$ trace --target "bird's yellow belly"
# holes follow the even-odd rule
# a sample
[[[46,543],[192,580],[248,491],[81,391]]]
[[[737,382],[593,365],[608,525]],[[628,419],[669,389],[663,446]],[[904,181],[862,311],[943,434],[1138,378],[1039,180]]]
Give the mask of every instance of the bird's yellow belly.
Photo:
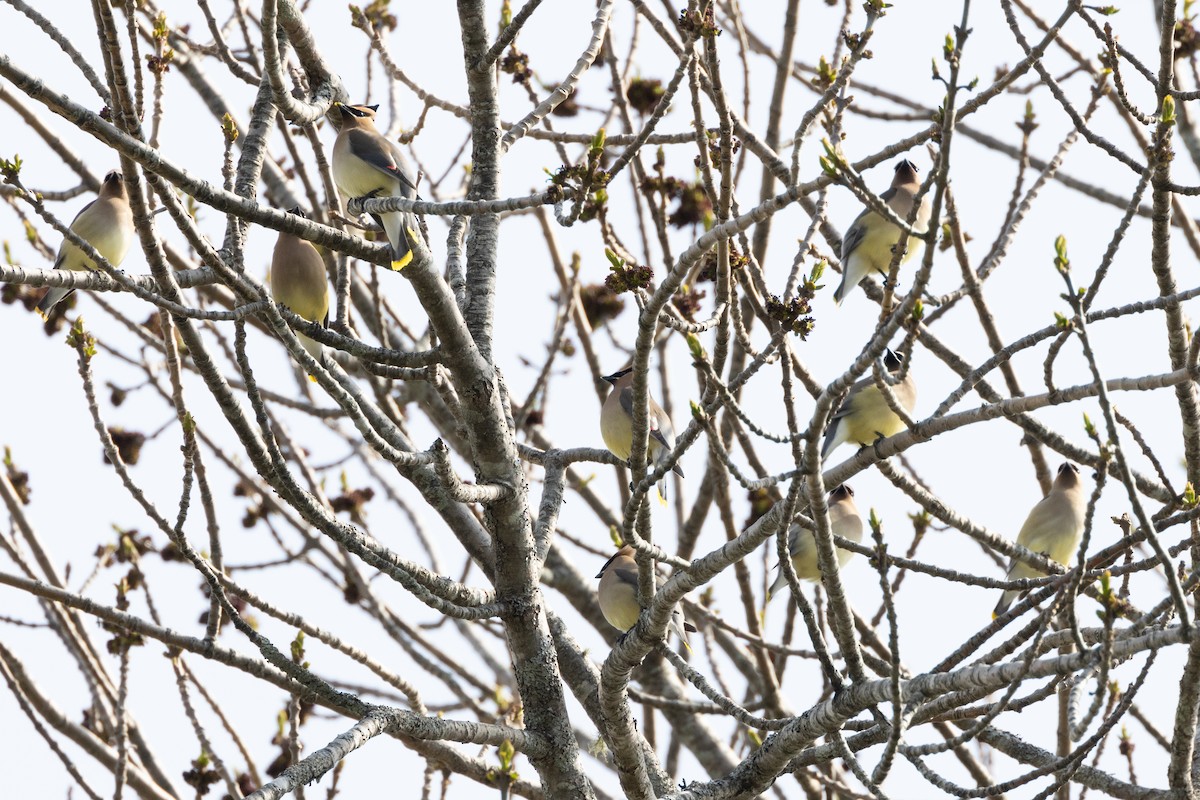
[[[1056,534],[1031,537],[1030,541],[1020,543],[1032,551],[1042,553],[1059,564],[1069,565],[1075,555],[1080,539],[1080,535],[1071,535],[1067,532],[1054,532]],[[1037,570],[1036,575],[1044,574]]]
[[[888,437],[905,430],[905,424],[889,407],[885,398],[875,385],[863,390],[856,399],[854,413],[847,416],[844,420],[848,440],[864,445],[872,444],[881,435]]]
[[[616,415],[615,419],[601,426],[601,434],[607,448],[620,459],[628,460],[631,454],[632,430],[632,422],[626,415]]]
[[[631,586],[623,586],[619,591],[619,595],[600,608],[606,620],[615,628],[622,631],[627,631],[634,627],[639,619],[641,610],[636,598],[636,589]]]
[[[339,188],[350,198],[365,197],[377,192],[379,196],[393,196],[399,194],[400,185],[398,180],[391,178],[357,158],[339,159],[334,176]]]
[[[112,229],[90,237],[85,237],[96,251],[115,267],[122,263],[131,245],[132,235],[127,235],[115,225]],[[97,264],[74,244],[67,242],[66,254],[61,267],[73,271],[96,270]]]
[[[870,263],[871,271],[887,274],[893,257],[893,248],[899,240],[901,233],[900,228],[888,222],[882,225],[871,229],[855,253]],[[911,260],[918,252],[921,241],[910,236],[906,244],[906,251],[901,260],[902,264]]]
[[[800,534],[801,538],[798,542],[798,549],[793,553],[792,564],[798,578],[802,580],[817,581],[821,580],[821,572],[818,565],[818,556],[814,533],[805,528]],[[835,547],[835,552],[840,568],[845,566],[855,555],[853,551]]]
[[[792,557],[792,566],[799,580],[819,581],[821,577],[815,545],[811,533],[807,534],[809,541],[807,547],[802,549]]]
[[[1057,529],[1049,532],[1039,532],[1033,535],[1018,536],[1018,543],[1030,550],[1044,555],[1056,562],[1065,566],[1070,566],[1074,560],[1081,536],[1082,530],[1075,532],[1068,530]],[[1011,571],[1010,577],[1014,579],[1040,577],[1047,573],[1024,562],[1018,562]]]

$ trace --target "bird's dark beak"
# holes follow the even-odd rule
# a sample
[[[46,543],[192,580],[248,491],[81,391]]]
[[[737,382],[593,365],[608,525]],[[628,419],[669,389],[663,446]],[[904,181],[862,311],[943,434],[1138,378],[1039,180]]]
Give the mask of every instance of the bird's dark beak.
[[[602,379],[612,385],[615,385],[618,379],[618,375],[609,375],[607,376],[602,376]]]

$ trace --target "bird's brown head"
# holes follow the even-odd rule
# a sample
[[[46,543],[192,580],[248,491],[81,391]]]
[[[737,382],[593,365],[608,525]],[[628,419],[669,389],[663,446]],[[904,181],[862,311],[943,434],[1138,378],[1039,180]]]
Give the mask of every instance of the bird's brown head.
[[[360,127],[372,125],[379,105],[352,105],[336,102],[330,108],[327,117],[338,131],[343,127]]]
[[[357,118],[375,119],[378,108],[378,104],[371,105],[361,104],[360,105],[348,106],[342,105],[344,111]]]
[[[886,369],[891,373],[897,372],[902,366],[904,362],[904,354],[896,353],[888,349],[884,352],[883,363]]]
[[[847,484],[841,484],[833,489],[829,494],[829,500],[834,503],[842,501],[846,499],[853,498],[854,492],[852,488]]]
[[[127,196],[127,192],[122,173],[117,170],[111,170],[105,176],[102,182],[100,191],[100,195],[104,197],[123,197]]]
[[[1081,485],[1081,480],[1078,467],[1071,462],[1064,462],[1059,468],[1055,482],[1055,486],[1063,488],[1071,488]]]
[[[631,382],[633,370],[632,367],[628,367],[601,378],[616,388],[619,384],[627,384]]]
[[[631,545],[626,544],[622,547],[607,560],[595,577],[598,579],[602,577],[612,563],[619,558],[632,558],[634,554],[634,550]]]
[[[892,186],[898,186],[905,185],[918,186],[920,182],[919,175],[919,168],[912,162],[906,159],[903,159],[895,165],[895,174]]]

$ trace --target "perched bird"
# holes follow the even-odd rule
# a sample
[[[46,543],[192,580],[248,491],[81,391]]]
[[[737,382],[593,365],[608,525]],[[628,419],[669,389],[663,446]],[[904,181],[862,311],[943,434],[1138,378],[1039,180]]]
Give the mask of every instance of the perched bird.
[[[900,228],[868,207],[853,221],[844,238],[841,252],[842,280],[834,294],[835,303],[840,306],[848,294],[870,273],[878,272],[887,277],[893,256],[893,249],[902,234]],[[879,196],[900,219],[907,220],[911,212],[920,184],[917,167],[909,160],[902,160],[895,166],[895,175],[890,188]],[[930,213],[930,199],[927,194],[923,199],[912,226],[917,233],[924,233],[929,223]],[[922,241],[910,235],[900,264],[908,263],[920,250]]]
[[[325,265],[319,253],[311,243],[295,235],[281,231],[276,242],[269,274],[269,283],[272,296],[276,302],[289,308],[298,315],[311,322],[316,322],[324,326],[328,326],[329,294]],[[309,354],[320,363],[324,363],[322,358],[323,345],[302,334],[298,334],[299,340]],[[307,218],[299,207],[291,209],[288,213]],[[310,380],[317,380],[310,374]]]
[[[602,614],[611,625],[624,634],[636,625],[642,609],[638,601],[638,567],[634,557],[634,549],[626,544],[607,561],[596,576],[600,580],[598,590],[598,601]],[[681,611],[676,608],[669,627],[686,643],[686,631],[696,631],[695,627],[684,621]]]
[[[1073,557],[1078,546],[1084,529],[1086,504],[1078,468],[1069,461],[1060,466],[1056,478],[1049,493],[1033,507],[1021,528],[1017,538],[1017,543],[1034,552],[1038,552],[1065,566]],[[1041,577],[1047,574],[1024,562],[1014,558],[1009,565],[1006,580],[1012,580]],[[1005,590],[993,613],[994,618],[1005,612],[1024,591]]]
[[[628,460],[632,450],[633,368],[626,368],[603,378],[613,387],[601,410],[600,423],[602,437],[608,449],[619,458]],[[668,457],[675,444],[672,424],[666,413],[653,398],[648,397],[649,437],[647,451],[647,461],[657,466]],[[665,480],[659,483],[658,490],[661,500],[666,501]],[[685,477],[682,470],[677,463],[672,470],[681,477]]]
[[[78,213],[70,225],[71,230],[89,243],[115,268],[122,263],[134,239],[134,223],[122,174],[114,170],[106,174],[96,200],[89,203]],[[64,239],[53,266],[57,269],[80,271],[96,269],[96,263],[68,239]],[[44,321],[56,305],[74,290],[69,288],[51,287],[35,308]]]
[[[903,420],[888,406],[887,399],[876,385],[873,375],[869,375],[854,384],[843,402],[831,419],[822,446],[822,459],[826,458],[839,445],[847,441],[865,445],[871,444],[879,438],[891,436],[904,430],[906,426]],[[902,380],[890,386],[893,395],[906,412],[911,413],[916,401],[916,387],[911,370]],[[904,360],[902,356],[889,350],[885,352],[883,363],[889,373],[894,374],[900,370]]]
[[[332,173],[338,188],[350,198],[367,198],[375,196],[397,196],[413,200],[417,199],[415,174],[398,146],[383,136],[376,128],[374,122],[377,106],[336,104],[330,109],[329,116],[338,131],[332,154]],[[412,258],[411,243],[419,238],[419,226],[414,215],[408,212],[390,212],[371,216],[385,232],[393,250],[391,269],[399,271],[409,264]]]
[[[828,496],[829,517],[833,533],[857,543],[862,541],[864,526],[853,499],[854,493],[850,486],[842,484],[831,491]],[[821,580],[814,532],[794,523],[790,529],[788,546],[793,567],[799,579],[815,582]],[[768,603],[787,583],[786,576],[781,567],[777,566],[779,573],[768,591]],[[836,548],[839,567],[843,567],[854,555],[853,551]]]

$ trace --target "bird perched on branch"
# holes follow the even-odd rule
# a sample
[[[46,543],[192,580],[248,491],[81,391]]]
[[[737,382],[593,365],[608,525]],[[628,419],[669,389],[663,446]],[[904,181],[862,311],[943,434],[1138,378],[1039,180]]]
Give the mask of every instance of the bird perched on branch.
[[[415,174],[398,146],[383,136],[377,129],[374,122],[378,105],[350,105],[335,103],[328,116],[338,133],[333,150],[331,166],[334,180],[340,190],[350,198],[363,198],[396,196],[412,200],[417,199]],[[370,215],[384,231],[393,250],[391,269],[399,272],[412,261],[411,243],[419,239],[419,224],[411,212],[396,211]]]
[[[1085,526],[1086,501],[1078,468],[1069,461],[1060,466],[1050,492],[1033,507],[1021,528],[1016,542],[1031,551],[1040,553],[1065,566],[1072,560],[1079,545]],[[1010,563],[1006,579],[1011,580],[1041,577],[1047,574],[1031,565],[1014,558]],[[1024,591],[1013,589],[1004,591],[993,613],[993,618],[1003,614]]]
[[[329,296],[327,275],[324,262],[317,250],[311,243],[291,233],[280,231],[274,250],[269,275],[269,283],[272,296],[276,302],[287,307],[301,317],[324,327],[328,326]],[[299,340],[309,354],[319,363],[323,363],[323,345],[303,334],[297,334]],[[299,207],[292,209],[287,213],[307,218]],[[316,382],[315,376],[309,375],[310,380]]]
[[[619,458],[628,461],[632,450],[633,416],[633,394],[632,385],[634,377],[632,368],[626,368],[602,379],[612,384],[612,390],[602,406],[600,421],[601,434],[607,448]],[[652,397],[648,397],[648,414],[649,436],[646,456],[649,463],[656,466],[668,459],[675,443],[672,424],[666,413]],[[665,479],[658,484],[659,500],[666,501]],[[685,477],[682,469],[676,463],[671,470],[681,477]]]
[[[854,492],[849,485],[841,484],[828,494],[828,509],[832,532],[857,543],[862,541],[864,523],[853,500]],[[792,565],[799,579],[816,582],[821,579],[814,531],[794,523],[790,529],[788,545]],[[787,583],[786,575],[779,564],[777,577],[768,590],[768,603]],[[841,548],[835,548],[839,566],[843,568],[855,553]]]
[[[609,623],[624,634],[636,625],[642,610],[638,597],[638,567],[634,557],[634,549],[629,545],[624,545],[606,562],[596,577],[600,579],[597,596],[602,614]],[[684,621],[681,610],[675,609],[669,627],[687,644],[686,631],[696,631],[695,627]]]
[[[115,268],[121,264],[134,240],[135,230],[126,187],[121,172],[114,170],[105,175],[97,198],[88,204],[78,213],[69,226],[72,231],[86,241]],[[69,239],[64,239],[54,263],[53,268],[76,271],[95,270],[98,265]],[[74,290],[70,288],[51,287],[36,306],[36,311],[43,320],[47,319],[51,310]]]
[[[899,227],[868,207],[853,221],[844,238],[841,252],[842,280],[834,294],[835,303],[840,306],[848,294],[869,274],[876,271],[887,278],[893,258],[893,249],[899,242],[902,233]],[[909,160],[902,160],[895,166],[895,175],[891,186],[879,196],[901,220],[907,220],[912,210],[920,184],[917,167]],[[912,226],[916,232],[924,234],[928,227],[931,210],[928,193],[923,199]],[[909,235],[900,264],[908,263],[920,250],[922,241]]]
[[[905,422],[892,409],[871,374],[854,384],[843,402],[831,419],[823,441],[821,455],[824,460],[839,445],[848,441],[864,445],[873,444],[878,438],[891,436],[906,429]],[[907,413],[911,413],[916,401],[916,386],[910,369],[903,379],[889,386],[894,398]],[[904,362],[903,355],[893,353],[890,349],[885,351],[883,363],[888,373],[893,375],[899,372]]]

